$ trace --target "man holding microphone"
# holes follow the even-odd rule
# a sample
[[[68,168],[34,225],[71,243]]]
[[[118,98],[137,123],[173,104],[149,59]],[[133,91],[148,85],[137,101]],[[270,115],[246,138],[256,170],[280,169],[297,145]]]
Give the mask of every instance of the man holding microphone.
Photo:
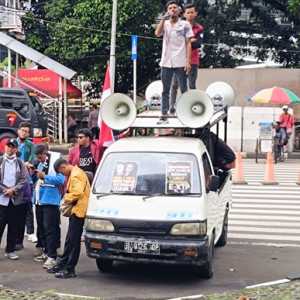
[[[161,109],[162,115],[159,121],[159,124],[167,124],[167,116],[169,109],[170,88],[173,76],[174,74],[178,81],[181,93],[187,92],[187,75],[191,69],[191,39],[194,35],[190,23],[179,18],[180,10],[176,1],[169,1],[166,6],[167,13],[165,14],[155,30],[155,35],[159,37],[163,36],[163,44],[162,55],[160,64],[161,68],[161,78],[163,85],[162,102]]]

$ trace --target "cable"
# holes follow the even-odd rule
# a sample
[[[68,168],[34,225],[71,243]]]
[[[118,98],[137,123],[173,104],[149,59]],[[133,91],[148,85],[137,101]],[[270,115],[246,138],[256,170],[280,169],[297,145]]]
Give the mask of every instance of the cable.
[[[50,24],[55,24],[53,25],[61,24],[61,23],[54,21],[47,20],[35,17],[31,17],[24,15],[20,12],[19,11],[19,15],[23,18],[38,21],[44,22]],[[69,24],[75,28],[98,32],[109,34],[111,33],[110,31],[102,30],[90,27],[86,27],[77,25]],[[160,41],[162,40],[161,38],[145,36],[143,35],[137,35],[140,39],[144,39]],[[228,47],[232,49],[239,49],[247,51],[248,50],[252,51],[251,48],[243,46],[233,46],[225,45]],[[300,53],[300,50],[291,50],[280,49],[275,51],[277,52],[292,53]],[[204,43],[203,42],[202,46],[220,47],[220,44]],[[132,35],[133,34],[118,32],[120,33],[117,33],[118,36],[122,36],[131,37]],[[270,51],[270,49],[264,48],[258,48],[258,46],[256,50],[259,50]],[[75,21],[79,21],[76,19],[74,19],[66,17],[66,19]],[[10,15],[14,15],[16,14],[12,14]],[[255,47],[257,46],[252,46]]]

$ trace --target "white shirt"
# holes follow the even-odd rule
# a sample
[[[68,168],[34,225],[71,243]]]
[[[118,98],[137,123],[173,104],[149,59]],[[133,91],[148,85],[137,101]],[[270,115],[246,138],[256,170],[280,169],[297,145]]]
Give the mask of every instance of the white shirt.
[[[177,23],[171,23],[171,21],[167,19],[164,23],[163,34],[163,44],[162,55],[160,65],[161,67],[176,68],[181,67],[185,67],[187,62],[187,50],[186,41],[194,36],[190,23],[184,20],[178,19]]]
[[[11,187],[15,186],[16,183],[16,179],[17,165],[16,159],[10,159],[12,160],[6,159],[4,159],[2,166],[4,169],[3,184],[8,187]],[[10,198],[1,194],[0,195],[0,205],[7,206],[8,206]]]

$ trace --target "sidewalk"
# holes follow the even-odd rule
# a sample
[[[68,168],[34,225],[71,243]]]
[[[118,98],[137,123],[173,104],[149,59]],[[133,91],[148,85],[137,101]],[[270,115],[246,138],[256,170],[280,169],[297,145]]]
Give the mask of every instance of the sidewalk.
[[[277,285],[267,288],[251,289],[227,293],[209,295],[196,297],[189,297],[177,298],[182,300],[186,299],[209,300],[295,300],[300,299],[300,281],[294,281],[284,284]],[[65,294],[57,294],[53,291],[43,292],[31,292],[19,291],[5,288],[0,285],[0,300],[13,300],[17,299],[30,300],[76,300],[88,300],[86,299],[95,300],[105,300],[105,298],[100,297],[96,297],[74,296]]]

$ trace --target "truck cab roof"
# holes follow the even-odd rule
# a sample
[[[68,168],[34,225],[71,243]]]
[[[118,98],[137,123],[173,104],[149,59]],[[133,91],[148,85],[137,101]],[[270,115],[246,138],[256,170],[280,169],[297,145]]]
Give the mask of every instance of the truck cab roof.
[[[106,152],[108,154],[114,152],[164,152],[181,153],[185,153],[201,155],[205,152],[206,148],[204,144],[200,139],[194,138],[179,137],[167,136],[169,137],[163,136],[165,137],[133,137],[121,139],[116,142],[109,147]]]

